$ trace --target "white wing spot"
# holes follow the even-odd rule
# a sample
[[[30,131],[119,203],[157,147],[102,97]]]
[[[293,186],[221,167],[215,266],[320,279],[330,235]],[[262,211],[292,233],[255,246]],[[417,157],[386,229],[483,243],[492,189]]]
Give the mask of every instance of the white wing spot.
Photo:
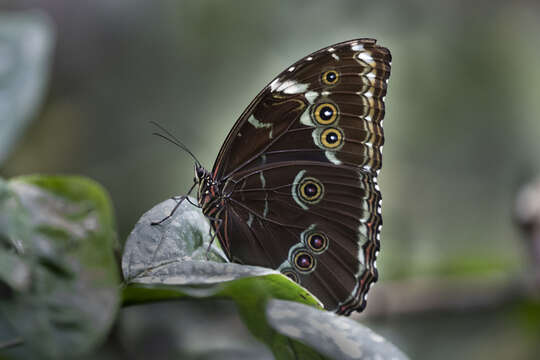
[[[325,151],[325,155],[328,159],[331,162],[336,165],[340,165],[343,163],[336,157],[335,152],[331,151]]]
[[[368,53],[366,52],[362,52],[357,55],[358,58],[366,62],[372,62],[374,60],[372,56]]]
[[[320,94],[323,96],[327,96],[331,95],[331,92],[329,91],[324,91]]]
[[[318,96],[319,94],[317,92],[313,91],[310,91],[306,92],[304,96],[305,96],[306,100],[311,104],[313,104],[315,100]]]
[[[364,46],[362,44],[354,43],[352,44],[351,45],[351,49],[354,51],[360,51],[364,50]]]
[[[268,196],[268,192],[266,192],[265,197],[265,205],[263,213],[263,217],[266,218],[268,214],[269,210]]]
[[[336,50],[332,47],[330,47],[329,49],[328,47],[328,52],[333,52]]]
[[[313,122],[309,114],[309,108],[307,108],[302,114],[300,118],[300,122],[305,125],[308,126],[315,126],[315,124],[313,124]]]
[[[305,59],[308,61],[310,61],[314,59],[310,56]]]
[[[293,80],[288,80],[282,83],[281,84],[280,79],[275,79],[270,85],[271,90],[272,92],[276,91],[281,92],[288,94],[293,94],[302,93],[306,91],[310,84],[300,84]]]
[[[288,69],[289,72],[293,72],[295,68],[296,67],[292,66]]]
[[[293,85],[297,83],[296,82],[292,80],[287,80],[284,82],[279,84],[279,85],[275,90],[280,92],[287,88],[288,87]]]
[[[334,53],[333,52],[332,56],[335,60],[339,61],[340,59],[338,55]]]
[[[368,232],[367,228],[364,224],[360,224],[358,230],[359,234],[363,236],[365,238],[367,238],[367,234]],[[359,243],[363,243],[360,241],[363,240],[363,239],[359,237]],[[362,248],[360,247],[359,247],[360,249]]]
[[[281,84],[281,82],[279,78],[277,78],[271,82],[270,85],[269,85],[272,92],[276,90]]]
[[[296,83],[284,89],[283,92],[287,94],[293,94],[304,93],[307,89],[309,86],[309,84],[300,84]]]
[[[260,177],[261,185],[263,189],[266,187],[266,181],[262,171],[260,173]]]
[[[270,129],[269,136],[270,139],[274,138],[273,137],[273,123],[265,123],[261,122],[255,118],[253,114],[248,118],[248,122],[251,124],[256,128],[266,128]]]

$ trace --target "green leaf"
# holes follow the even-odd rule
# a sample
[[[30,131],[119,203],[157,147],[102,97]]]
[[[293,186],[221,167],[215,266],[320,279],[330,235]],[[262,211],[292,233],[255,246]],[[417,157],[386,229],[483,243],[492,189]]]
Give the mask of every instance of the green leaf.
[[[210,239],[208,222],[200,210],[185,201],[173,212],[177,201],[169,200],[158,205],[142,216],[126,243],[122,264],[124,274],[127,284],[123,291],[123,304],[129,305],[168,300],[230,299],[235,302],[247,327],[256,338],[268,345],[276,359],[365,359],[377,357],[353,357],[359,354],[356,348],[346,347],[353,341],[359,341],[364,354],[395,355],[395,359],[407,359],[398,350],[384,342],[381,346],[378,335],[348,319],[323,311],[319,301],[305,289],[275,270],[253,266],[205,261]],[[282,315],[291,312],[291,304],[300,305],[299,314],[305,314],[307,308],[316,313],[307,313],[330,322],[318,324],[297,322],[295,330]],[[208,255],[214,259],[220,259],[221,250],[213,244]],[[336,332],[334,337],[323,332],[330,327]],[[359,337],[370,335],[370,339],[360,341]],[[157,226],[151,224],[167,218]],[[339,335],[343,335],[343,342],[339,343]]]
[[[0,152],[0,163],[7,157],[15,142],[34,115],[42,100],[46,88],[54,39],[54,30],[50,20],[44,13],[33,11],[32,12],[0,14]]]
[[[119,276],[113,250],[117,240],[111,204],[104,190],[93,181],[79,177],[41,176],[29,176],[14,179],[8,182],[0,180],[0,274],[0,280],[9,290],[0,300],[0,307],[5,317],[32,351],[39,354],[39,358],[57,358],[83,354],[98,344],[105,337],[115,318],[119,303],[118,288]]]
[[[126,242],[122,258],[122,268],[125,281],[142,277],[144,272],[156,268],[168,268],[160,266],[175,262],[190,260],[205,260],[209,259],[222,262],[227,260],[215,241],[207,255],[207,250],[210,243],[209,226],[208,222],[199,209],[184,201],[171,217],[159,225],[151,225],[151,223],[160,221],[166,218],[172,211],[177,202],[172,198],[154,207],[140,218]]]
[[[406,355],[382,337],[366,327],[348,318],[325,311],[321,311],[299,303],[279,300],[271,300],[267,307],[267,318],[270,325],[281,333],[310,346],[322,354],[334,359],[346,360],[353,359],[383,359],[404,360],[408,359]]]

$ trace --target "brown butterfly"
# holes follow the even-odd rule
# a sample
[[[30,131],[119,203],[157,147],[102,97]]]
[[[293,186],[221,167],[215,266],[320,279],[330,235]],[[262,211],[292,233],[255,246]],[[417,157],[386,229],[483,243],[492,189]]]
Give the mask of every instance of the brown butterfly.
[[[220,151],[211,172],[206,170],[196,160],[196,177],[194,186],[198,186],[198,201],[205,216],[209,219],[223,249],[231,261],[277,269],[306,288],[322,301],[326,309],[342,314],[363,310],[367,292],[378,276],[375,262],[379,248],[379,234],[382,226],[381,199],[377,179],[382,160],[384,103],[390,71],[391,57],[389,50],[376,44],[374,39],[358,39],[336,44],[312,53],[286,69],[259,93],[235,123]]]

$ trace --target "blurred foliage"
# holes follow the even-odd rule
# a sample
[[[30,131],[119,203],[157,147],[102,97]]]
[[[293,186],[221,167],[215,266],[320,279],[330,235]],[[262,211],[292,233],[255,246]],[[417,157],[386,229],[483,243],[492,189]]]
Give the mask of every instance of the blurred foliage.
[[[535,65],[540,62],[540,6],[534,1],[385,1],[234,1],[124,1],[61,2],[41,0],[3,0],[1,10],[40,9],[49,15],[58,29],[50,87],[45,104],[23,138],[0,169],[3,177],[39,172],[81,174],[97,180],[110,191],[117,212],[122,242],[141,213],[162,199],[185,192],[191,184],[194,166],[188,156],[150,136],[149,120],[158,121],[178,135],[209,168],[230,128],[249,101],[274,75],[309,52],[335,42],[358,37],[373,37],[392,50],[393,60],[385,124],[384,164],[381,175],[384,223],[379,268],[382,281],[423,277],[502,278],[514,283],[526,270],[527,256],[512,223],[513,198],[519,186],[539,170],[540,69]],[[531,339],[540,337],[535,326],[520,326],[517,313],[495,308],[486,312],[387,318],[373,324],[378,331],[397,344],[413,358],[446,358],[536,359],[540,351]],[[171,306],[153,305],[151,315],[141,315],[147,308],[125,310],[117,328],[130,328],[130,335],[118,335],[120,344],[139,343],[131,358],[143,354],[142,343],[163,344],[166,340],[144,338],[145,323],[154,325],[186,349],[193,342],[171,318],[182,317],[196,323],[222,324],[213,304],[199,309],[186,304]],[[236,342],[259,351],[256,344],[237,323],[227,343]],[[234,325],[236,309],[219,304],[224,320]],[[108,344],[102,352],[116,359],[118,345]],[[229,349],[215,339],[212,350]],[[538,323],[533,312],[524,312],[533,325]],[[163,310],[168,316],[156,316]]]
[[[46,15],[40,12],[35,11],[18,14],[0,14],[0,131],[0,164],[6,158],[29,121],[33,118],[43,97],[48,76],[50,57],[53,45],[54,33],[50,20]]]
[[[117,240],[110,202],[104,190],[91,180],[75,177],[54,177],[33,176],[19,178],[6,182],[0,179],[0,276],[0,333],[3,339],[22,338],[23,346],[5,351],[12,358],[33,358],[54,359],[80,356],[104,340],[114,321],[119,304],[118,282],[119,276],[113,253],[113,248]]]

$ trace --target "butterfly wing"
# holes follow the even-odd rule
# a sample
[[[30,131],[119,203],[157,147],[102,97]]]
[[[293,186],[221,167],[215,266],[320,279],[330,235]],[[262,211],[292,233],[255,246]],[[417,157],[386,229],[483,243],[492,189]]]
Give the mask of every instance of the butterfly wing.
[[[370,39],[360,39],[334,45],[311,54],[290,67],[273,80],[251,103],[232,129],[214,164],[213,176],[221,185],[225,201],[220,222],[213,222],[222,246],[233,261],[278,269],[306,287],[322,300],[326,308],[345,314],[365,307],[364,298],[370,286],[378,278],[375,264],[381,226],[380,199],[376,176],[381,166],[381,151],[384,140],[382,123],[387,82],[390,72],[390,52]]]
[[[374,39],[358,39],[337,44],[320,50],[307,56],[286,69],[261,91],[242,114],[230,132],[219,153],[213,168],[213,176],[217,179],[225,179],[233,173],[261,163],[267,163],[291,159],[304,159],[364,166],[369,166],[368,170],[377,171],[380,167],[380,148],[383,142],[382,120],[384,116],[384,98],[390,73],[391,54],[387,49],[376,45]],[[321,142],[321,128],[336,127],[340,130],[351,132],[342,144]],[[328,110],[333,111],[336,116],[325,117]],[[333,158],[339,149],[341,154],[338,159]],[[306,136],[316,141],[302,141]],[[323,116],[311,116],[316,112]]]

